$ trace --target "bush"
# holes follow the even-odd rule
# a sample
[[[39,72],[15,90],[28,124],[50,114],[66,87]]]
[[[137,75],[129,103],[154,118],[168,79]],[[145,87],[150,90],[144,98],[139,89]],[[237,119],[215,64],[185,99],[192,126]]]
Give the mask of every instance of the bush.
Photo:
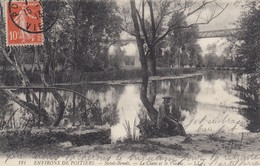
[[[172,125],[170,125],[169,121],[165,120],[164,122],[165,122],[162,128],[159,129],[157,126],[157,124],[152,121],[148,118],[148,117],[147,113],[143,108],[138,115],[138,117],[140,121],[137,127],[139,128],[140,135],[140,139],[152,138],[163,137],[167,137],[171,136],[182,135],[179,129],[174,129]]]
[[[42,129],[33,131],[29,130],[9,130],[1,131],[0,134],[0,151],[3,152],[14,151],[25,148],[29,148],[30,150],[41,149],[41,147],[52,145],[56,145],[59,143],[70,141],[73,145],[82,146],[80,145],[102,144],[110,144],[111,142],[110,137],[111,133],[111,129],[105,130],[98,130],[95,132],[87,132],[80,129],[71,129],[71,131],[63,129],[57,129],[52,131],[44,129]]]

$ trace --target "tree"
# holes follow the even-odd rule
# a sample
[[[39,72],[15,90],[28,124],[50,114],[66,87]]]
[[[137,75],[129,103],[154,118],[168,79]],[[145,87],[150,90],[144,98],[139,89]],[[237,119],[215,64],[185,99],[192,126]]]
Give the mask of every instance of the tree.
[[[257,82],[257,79],[253,78],[247,78],[247,84],[243,86],[244,85],[238,85],[237,84],[236,89],[239,93],[238,94],[238,98],[239,96],[240,100],[239,104],[245,106],[240,108],[240,113],[248,120],[247,129],[248,129],[252,132],[259,132],[260,130],[260,120],[259,122],[260,114],[260,107],[259,82]]]
[[[52,28],[44,32],[45,38],[44,46],[26,47],[6,47],[4,39],[4,22],[3,7],[1,2],[0,9],[0,24],[1,28],[0,33],[0,44],[1,54],[15,71],[16,74],[19,81],[17,85],[26,87],[27,86],[31,86],[35,81],[36,76],[40,78],[37,83],[42,86],[48,87],[53,85],[57,82],[56,73],[61,70],[66,71],[72,69],[86,71],[93,71],[103,69],[106,63],[106,59],[107,44],[118,38],[120,30],[117,23],[121,20],[115,15],[117,6],[114,1],[86,1],[77,0],[73,1],[64,1],[60,2],[50,1],[46,3],[43,2],[43,6],[48,4],[51,8],[44,8],[44,14],[49,15],[54,15],[51,6],[60,6],[59,16]],[[27,110],[35,117],[41,117],[40,120],[47,126],[55,126],[59,125],[65,110],[65,102],[61,95],[55,90],[51,90],[51,93],[56,100],[58,105],[55,111],[55,115],[53,115],[44,108],[44,99],[39,102],[39,98],[36,91],[30,89],[26,94],[26,100],[22,99],[10,90],[3,90],[4,93],[11,99],[22,107]],[[30,69],[25,70],[25,66],[29,66],[27,65],[32,64]],[[46,92],[42,98],[46,98]],[[38,110],[39,106],[41,106],[41,110]],[[45,22],[50,20],[44,19]]]
[[[190,50],[190,61],[189,65],[192,67],[192,66],[197,67],[202,67],[203,63],[201,52],[202,54],[202,51],[200,45],[196,43],[195,43],[191,45]]]
[[[194,25],[188,28],[178,28],[169,33],[167,40],[169,43],[170,49],[172,56],[172,61],[176,63],[177,61],[178,66],[181,67],[186,66],[184,65],[196,66],[198,62],[198,57],[201,52],[201,48],[200,47],[197,43],[197,39],[199,30],[197,25]],[[169,25],[174,24],[173,22],[176,22],[175,17],[180,17],[182,21],[180,21],[176,24],[179,24],[178,27],[184,27],[188,25],[188,24],[183,13],[177,13],[172,16],[172,17],[169,23]]]
[[[137,15],[138,24],[142,40],[144,41],[144,46],[145,56],[147,57],[152,75],[156,75],[156,57],[157,59],[156,51],[158,46],[173,30],[182,29],[187,29],[195,25],[202,24],[207,24],[223,12],[227,5],[220,8],[220,5],[216,1],[202,2],[201,4],[194,2],[188,1],[182,2],[177,0],[175,1],[171,1],[163,0],[159,1],[145,0],[140,0],[139,11],[135,6],[136,17]],[[132,22],[125,16],[124,18],[125,22],[123,28],[123,30],[134,36],[136,36],[132,26]],[[206,19],[201,17],[203,12],[200,12],[209,5],[215,10],[211,10],[210,16]],[[194,16],[196,21],[187,25],[182,26],[181,24],[186,18]],[[124,10],[124,13],[127,13],[127,10]],[[128,13],[124,15],[129,15]],[[194,15],[198,14],[198,16]]]
[[[211,44],[207,45],[207,53],[204,57],[204,61],[206,66],[209,67],[216,67],[217,65],[217,60],[218,58],[216,53],[217,47],[218,46],[214,43],[215,44]]]
[[[260,2],[256,0],[253,1],[249,1],[244,4],[244,10],[242,13],[238,22],[238,25],[240,28],[237,35],[232,39],[237,41],[239,41],[235,43],[237,54],[238,54],[236,59],[237,63],[240,67],[244,68],[243,72],[246,73],[246,85],[238,86],[237,85],[237,89],[240,93],[241,104],[247,106],[241,109],[241,113],[249,120],[248,129],[253,132],[259,132],[260,126],[259,120],[260,116],[260,84],[260,24],[260,19],[259,21],[260,13]]]
[[[208,67],[223,67],[229,64],[229,58],[224,55],[218,56],[216,52],[217,52],[217,46],[214,42],[214,44],[211,44],[207,46],[207,52],[209,53],[205,54],[204,59],[205,65]]]
[[[84,71],[98,71],[103,70],[106,66],[108,59],[107,50],[108,50],[107,46],[109,43],[119,39],[120,28],[120,17],[116,15],[117,7],[115,1],[85,1],[81,0],[73,4],[74,21],[75,21],[74,25],[75,37],[77,41],[74,46],[74,53],[73,60],[75,63],[74,67],[78,66]]]
[[[52,29],[48,33],[47,40],[49,37],[48,43],[46,46],[50,53],[54,54],[61,63],[58,62],[54,64],[62,65],[63,67],[84,72],[100,71],[107,67],[108,67],[108,47],[113,43],[119,39],[121,18],[117,14],[118,7],[115,2],[111,0],[107,1],[94,1],[75,0],[71,1],[68,1],[63,5],[59,20],[56,23]]]
[[[168,26],[165,26],[165,22],[167,17],[177,12],[181,13],[185,13],[185,18],[186,18],[203,9],[208,5],[216,3],[215,10],[219,4],[215,1],[204,2],[197,7],[193,6],[196,4],[189,1],[182,3],[179,1],[162,1],[142,0],[140,3],[140,11],[136,6],[135,0],[130,0],[131,12],[133,26],[134,31],[128,31],[136,37],[139,53],[141,65],[142,76],[142,80],[140,96],[142,102],[148,113],[148,115],[153,122],[156,122],[157,117],[158,113],[157,111],[147,97],[147,88],[149,75],[148,74],[148,61],[149,59],[151,68],[152,75],[156,75],[156,56],[155,54],[156,46],[167,37],[167,35],[175,29],[180,28],[188,28],[196,24],[204,24],[208,23],[215,18],[224,11],[225,7],[220,10],[220,13],[216,10],[212,11],[210,18],[204,22],[198,22],[183,27],[179,27],[177,23],[183,20],[176,16],[176,23],[174,20],[173,24],[168,24]],[[150,22],[149,27],[146,27],[145,20]],[[187,12],[187,9],[191,9],[191,10]],[[199,13],[198,18],[201,17]],[[174,6],[174,9],[170,8]],[[148,8],[146,11],[146,7]],[[128,30],[125,28],[126,31]],[[149,11],[149,13],[146,12]]]
[[[240,41],[236,43],[236,46],[238,55],[237,59],[236,59],[239,66],[245,68],[244,72],[250,74],[258,74],[259,76],[260,70],[260,53],[259,55],[260,49],[260,42],[259,44],[260,36],[260,20],[259,22],[260,12],[259,8],[260,6],[260,2],[258,1],[249,1],[251,2],[247,2],[244,6],[244,12],[242,12],[241,16],[238,22],[238,26],[240,27],[240,31],[238,33],[235,37],[235,41]]]
[[[223,60],[223,65],[221,66],[230,67],[234,67],[235,65],[233,47],[232,45],[228,45],[227,48],[226,46],[222,52]]]
[[[65,108],[65,104],[60,94],[55,90],[51,90],[51,92],[54,97],[58,103],[58,107],[56,111],[56,116],[52,117],[45,109],[41,107],[39,111],[39,105],[43,105],[44,104],[39,101],[39,98],[34,90],[30,89],[26,94],[26,100],[24,100],[20,98],[10,90],[3,90],[4,93],[11,99],[22,107],[29,111],[34,117],[41,117],[41,121],[47,126],[54,125],[52,126],[57,126],[59,123],[63,115]],[[0,36],[0,45],[2,53],[5,58],[8,62],[15,70],[18,77],[19,82],[20,80],[19,85],[24,86],[32,86],[31,81],[29,78],[25,69],[25,63],[26,59],[23,55],[31,54],[37,61],[41,77],[41,79],[43,86],[49,86],[45,79],[43,71],[40,64],[39,57],[38,47],[30,47],[30,49],[25,48],[21,47],[14,49],[10,47],[6,47],[4,42],[3,40],[4,32],[5,31],[1,31]],[[1,3],[0,7],[1,13],[1,30],[2,30],[4,25],[3,11],[3,7]],[[50,75],[50,72],[45,74]]]

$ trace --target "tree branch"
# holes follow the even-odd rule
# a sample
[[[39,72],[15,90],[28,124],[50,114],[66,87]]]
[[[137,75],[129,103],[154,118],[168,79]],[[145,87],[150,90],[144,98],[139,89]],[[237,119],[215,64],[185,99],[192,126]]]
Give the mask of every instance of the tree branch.
[[[144,23],[144,17],[143,19],[144,15],[144,5],[143,7],[144,3],[142,3],[142,17],[141,19],[140,13],[136,10],[137,17],[139,20],[142,31],[146,41],[147,45],[150,45],[150,43],[147,33]]]
[[[57,109],[58,114],[55,118],[52,124],[54,126],[58,126],[63,116],[65,109],[65,103],[62,97],[61,96],[56,90],[52,89],[51,88],[51,92],[54,97],[58,103],[59,104],[58,111]],[[38,65],[41,75],[41,79],[45,86],[47,87],[49,86],[45,79],[44,73],[42,68],[41,67],[39,63],[39,58],[37,58],[38,60]],[[46,50],[46,46],[44,47],[45,49],[45,57],[46,55],[48,59],[48,56]],[[35,46],[36,51],[37,53],[38,51]],[[38,53],[36,54],[38,57]]]
[[[153,5],[151,0],[147,0],[148,6],[149,6],[150,14],[151,23],[152,35],[152,41],[154,41],[156,37],[156,28],[154,14]]]
[[[38,110],[38,107],[35,105],[31,103],[26,102],[22,100],[13,93],[12,94],[11,90],[2,89],[3,92],[12,100],[22,107],[27,110],[34,116],[38,116],[39,114],[44,117],[42,118],[44,119],[42,119],[45,125],[49,126],[51,124],[52,120],[52,119],[47,113],[45,110]]]
[[[161,37],[157,38],[158,39],[154,41],[151,45],[152,46],[156,45],[159,41],[163,39],[172,31],[177,28],[188,28],[194,25],[198,25],[207,24],[211,22],[211,21],[217,17],[222,13],[223,13],[226,8],[228,5],[229,4],[225,5],[225,6],[219,13],[214,16],[213,16],[208,20],[205,22],[195,23],[188,25],[190,26],[182,27],[177,27],[176,25],[182,21],[196,12],[200,10],[206,6],[208,4],[213,2],[215,1],[210,1],[208,2],[203,2],[203,4],[193,11],[187,14],[186,17],[185,17],[177,22],[177,23],[173,25],[168,27],[168,29]]]

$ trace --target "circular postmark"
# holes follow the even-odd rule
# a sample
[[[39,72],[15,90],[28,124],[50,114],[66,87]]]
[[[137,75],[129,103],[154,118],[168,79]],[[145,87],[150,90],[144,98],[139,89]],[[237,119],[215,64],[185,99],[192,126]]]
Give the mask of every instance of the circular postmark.
[[[54,25],[58,17],[59,12],[58,7],[59,5],[57,1],[48,1],[44,2],[41,0],[9,0],[8,4],[8,8],[11,21],[13,22],[15,26],[24,31],[30,33],[35,33],[33,34],[42,33],[48,30],[49,29]]]

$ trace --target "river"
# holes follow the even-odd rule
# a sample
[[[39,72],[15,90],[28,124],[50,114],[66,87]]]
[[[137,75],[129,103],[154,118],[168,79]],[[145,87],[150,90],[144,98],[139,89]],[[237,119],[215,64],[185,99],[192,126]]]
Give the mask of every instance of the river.
[[[239,91],[235,90],[235,87],[244,83],[242,79],[232,72],[216,71],[211,71],[203,74],[187,78],[152,81],[149,84],[148,95],[150,100],[154,100],[154,105],[157,110],[162,101],[164,96],[171,96],[171,109],[178,109],[180,112],[180,120],[188,134],[212,134],[220,132],[233,133],[249,132],[247,127],[249,122],[247,118],[241,114],[241,110],[245,107],[240,104]],[[145,112],[139,97],[140,91],[140,84],[129,84],[109,85],[103,84],[101,85],[90,85],[66,86],[66,88],[74,89],[82,93],[100,107],[100,111],[102,114],[103,125],[106,124],[111,126],[111,138],[113,142],[118,140],[123,139],[127,136],[126,127],[130,128],[132,135],[134,132],[137,138],[139,135],[138,127],[139,119]],[[65,100],[67,105],[64,119],[60,125],[68,126],[72,124],[73,118],[71,117],[72,101],[73,95],[69,92],[60,92]],[[2,114],[2,119],[8,119],[13,111],[21,108],[16,104],[11,101],[7,101],[2,104],[0,109],[5,110]],[[24,111],[17,111],[15,116],[16,126],[24,126],[25,122],[30,116]],[[49,112],[55,112],[56,103],[51,94],[47,94],[44,106]],[[76,103],[78,111],[82,111],[84,103],[80,98],[76,98]],[[74,121],[75,125],[79,125],[80,113],[76,113],[76,119],[74,116]],[[24,94],[19,92],[20,97],[25,98]]]

